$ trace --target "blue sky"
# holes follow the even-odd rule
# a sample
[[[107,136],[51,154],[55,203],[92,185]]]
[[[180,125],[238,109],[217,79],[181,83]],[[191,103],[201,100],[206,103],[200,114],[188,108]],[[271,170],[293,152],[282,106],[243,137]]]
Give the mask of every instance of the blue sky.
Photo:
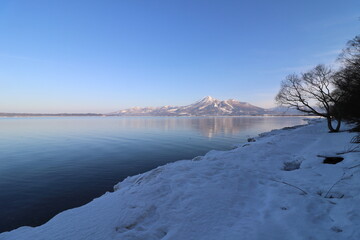
[[[347,41],[360,33],[360,1],[316,0],[297,1],[293,0],[274,1],[188,0],[124,0],[120,1],[60,0],[34,0],[30,1],[2,0],[0,7],[0,112],[97,112],[104,113],[135,106],[186,105],[208,95],[221,99],[233,98],[263,107],[274,106],[273,99],[279,89],[281,80],[288,74],[306,70],[319,63],[332,64]]]

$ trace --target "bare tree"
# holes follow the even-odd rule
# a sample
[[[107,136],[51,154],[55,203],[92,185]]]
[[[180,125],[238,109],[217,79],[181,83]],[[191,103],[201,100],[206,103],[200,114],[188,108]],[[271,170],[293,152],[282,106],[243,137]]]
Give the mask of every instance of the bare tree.
[[[338,132],[341,125],[341,114],[336,104],[342,96],[333,91],[333,78],[334,74],[331,69],[323,65],[319,65],[310,71],[299,75],[296,74],[288,75],[286,79],[282,82],[280,90],[276,97],[276,101],[278,104],[291,107],[303,112],[319,116],[326,118],[330,132]],[[334,118],[337,122],[335,129],[332,124]]]
[[[360,34],[351,40],[347,42],[347,46],[340,55],[338,59],[342,64],[342,66],[335,76],[335,83],[338,91],[343,93],[344,96],[339,104],[343,112],[343,116],[347,119],[355,121],[360,123]]]
[[[350,66],[357,69],[359,72],[360,66],[360,35],[356,36],[355,37],[355,38],[347,42],[347,45],[345,49],[343,49],[338,59],[346,66]]]

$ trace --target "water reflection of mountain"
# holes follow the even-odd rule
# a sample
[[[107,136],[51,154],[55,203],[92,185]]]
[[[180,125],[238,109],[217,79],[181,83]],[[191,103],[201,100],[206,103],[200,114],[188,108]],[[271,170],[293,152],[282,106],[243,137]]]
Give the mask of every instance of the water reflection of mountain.
[[[100,117],[88,118],[45,118],[3,119],[0,129],[3,136],[6,132],[17,133],[20,135],[26,132],[32,132],[34,136],[39,134],[48,133],[52,133],[57,136],[73,135],[81,133],[88,136],[89,132],[95,133],[99,136],[110,132],[117,133],[120,137],[125,133],[131,134],[152,133],[158,133],[170,131],[180,134],[191,131],[200,133],[202,135],[210,138],[219,135],[235,135],[241,133],[248,135],[252,135],[255,130],[257,133],[287,126],[291,126],[301,121],[295,120],[304,117],[264,117],[244,116],[242,117],[108,117],[104,118]],[[19,120],[24,124],[18,124]]]
[[[240,118],[224,117],[219,118],[205,118],[191,119],[190,123],[192,128],[198,130],[203,135],[210,138],[216,135],[222,134],[229,135],[233,135],[253,127],[259,122],[253,120],[255,119],[247,118]]]
[[[286,117],[189,117],[180,118],[176,117],[166,117],[158,118],[154,117],[144,118],[131,118],[122,118],[118,119],[120,125],[123,127],[148,131],[152,129],[168,131],[166,130],[174,130],[179,131],[184,130],[195,130],[201,133],[202,135],[210,138],[216,135],[224,134],[225,135],[234,135],[239,133],[256,129],[261,131],[263,128],[265,132],[268,128],[280,128],[289,118]],[[281,118],[281,121],[278,119]]]

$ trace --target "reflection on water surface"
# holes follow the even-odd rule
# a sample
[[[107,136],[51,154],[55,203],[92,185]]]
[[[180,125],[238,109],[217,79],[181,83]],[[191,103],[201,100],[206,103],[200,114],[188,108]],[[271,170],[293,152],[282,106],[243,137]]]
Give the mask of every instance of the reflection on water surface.
[[[35,226],[44,223],[56,214],[64,210],[82,205],[112,189],[113,185],[129,176],[141,173],[166,163],[183,159],[191,159],[196,156],[203,155],[211,149],[225,150],[230,149],[236,144],[246,141],[247,138],[272,129],[304,124],[303,117],[104,117],[44,117],[42,118],[0,118],[0,217],[1,221],[0,232],[9,230],[25,225]]]

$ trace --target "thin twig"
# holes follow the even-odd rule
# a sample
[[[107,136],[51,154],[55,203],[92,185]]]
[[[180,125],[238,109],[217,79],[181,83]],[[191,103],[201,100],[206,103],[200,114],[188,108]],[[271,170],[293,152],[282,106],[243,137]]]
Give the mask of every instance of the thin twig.
[[[335,182],[327,192],[324,197],[327,198],[327,196],[330,192],[334,186],[342,180],[343,180],[343,178],[345,174],[345,172],[344,172],[341,178]]]
[[[269,179],[272,181],[285,184],[286,185],[293,187],[299,190],[305,195],[307,195],[307,192],[302,189],[298,187],[283,181],[273,180],[275,179]]]
[[[340,155],[353,152],[360,152],[360,146],[360,145],[357,146],[349,147],[348,150],[347,150],[343,152],[335,153],[338,155]],[[359,150],[357,150],[358,148]]]
[[[350,169],[360,166],[360,164],[358,164],[349,168]]]

